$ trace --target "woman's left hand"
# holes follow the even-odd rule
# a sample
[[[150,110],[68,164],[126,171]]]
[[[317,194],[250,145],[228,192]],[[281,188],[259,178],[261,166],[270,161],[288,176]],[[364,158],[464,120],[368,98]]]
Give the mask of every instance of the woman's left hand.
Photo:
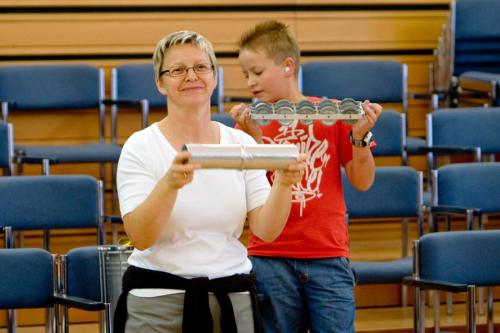
[[[352,134],[354,138],[359,139],[363,138],[367,132],[371,130],[375,124],[380,115],[382,111],[382,106],[376,103],[371,103],[367,100],[365,100],[362,105],[363,105],[363,109],[365,113],[365,116],[358,120],[352,127]]]
[[[297,162],[289,165],[287,169],[280,170],[276,170],[276,177],[274,182],[284,186],[290,186],[300,182],[303,176],[306,169],[306,154],[299,154],[297,158]]]

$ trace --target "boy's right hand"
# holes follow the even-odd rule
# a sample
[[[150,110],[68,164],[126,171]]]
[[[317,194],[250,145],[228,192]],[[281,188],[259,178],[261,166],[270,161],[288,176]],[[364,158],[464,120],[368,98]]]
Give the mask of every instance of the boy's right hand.
[[[262,143],[262,130],[256,122],[250,118],[249,114],[250,110],[246,104],[242,103],[232,107],[229,113],[232,118],[239,126],[242,130],[254,138],[257,143]]]

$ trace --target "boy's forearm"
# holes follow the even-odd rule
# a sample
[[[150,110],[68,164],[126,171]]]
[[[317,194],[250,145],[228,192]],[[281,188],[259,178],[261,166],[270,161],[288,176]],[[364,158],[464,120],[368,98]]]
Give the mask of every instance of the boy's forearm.
[[[365,191],[369,189],[374,182],[375,170],[375,163],[370,147],[353,147],[353,157],[351,162],[350,171],[350,180],[353,186],[359,190]]]

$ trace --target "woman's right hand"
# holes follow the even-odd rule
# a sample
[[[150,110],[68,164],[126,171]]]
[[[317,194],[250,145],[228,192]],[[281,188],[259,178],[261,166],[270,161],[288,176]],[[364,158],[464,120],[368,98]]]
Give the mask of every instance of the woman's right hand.
[[[191,156],[191,153],[187,151],[180,151],[175,157],[173,161],[171,166],[165,175],[164,179],[169,187],[176,190],[182,188],[188,183],[192,182],[194,174],[194,170],[201,168],[200,164],[194,164],[188,163]]]
[[[262,131],[258,124],[253,120],[249,117],[250,110],[246,104],[242,103],[232,107],[229,113],[233,120],[239,125],[242,130],[254,138],[257,143],[262,143]]]

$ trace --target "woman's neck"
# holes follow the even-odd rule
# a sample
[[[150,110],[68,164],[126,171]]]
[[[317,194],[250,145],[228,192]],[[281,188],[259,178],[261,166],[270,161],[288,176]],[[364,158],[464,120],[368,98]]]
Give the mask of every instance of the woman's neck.
[[[220,142],[220,137],[218,125],[210,120],[210,110],[207,112],[172,112],[169,110],[169,115],[159,122],[158,125],[162,133],[176,150],[180,150],[183,144],[192,143],[216,144]]]

